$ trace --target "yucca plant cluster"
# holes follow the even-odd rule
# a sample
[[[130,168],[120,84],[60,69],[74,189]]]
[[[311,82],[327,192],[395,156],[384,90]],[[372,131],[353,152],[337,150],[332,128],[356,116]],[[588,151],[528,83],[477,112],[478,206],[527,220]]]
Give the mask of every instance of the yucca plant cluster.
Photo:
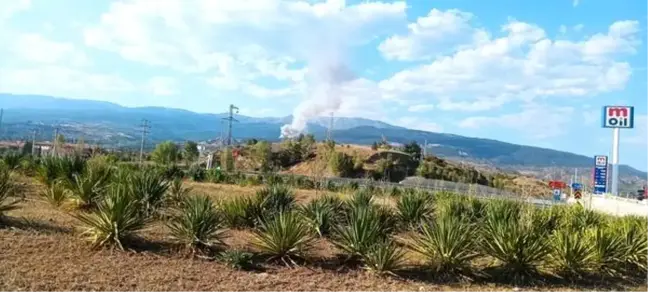
[[[274,176],[256,177],[250,184],[265,183],[254,194],[214,202],[210,197],[193,195],[191,189],[184,187],[181,179],[152,169],[145,170],[100,163],[79,163],[73,158],[48,158],[42,160],[39,168],[42,181],[47,187],[43,197],[56,206],[72,205],[72,213],[84,226],[84,232],[94,245],[126,248],[127,243],[152,220],[163,221],[166,225],[171,239],[190,253],[212,256],[235,268],[252,267],[252,260],[261,259],[290,266],[310,263],[316,242],[327,241],[335,246],[345,267],[359,266],[381,275],[395,274],[404,269],[417,267],[440,279],[466,281],[477,278],[491,277],[519,284],[541,279],[548,273],[572,280],[588,277],[639,277],[648,273],[648,222],[646,217],[612,217],[578,206],[556,206],[541,208],[510,200],[483,200],[451,193],[433,193],[407,189],[349,188],[350,194],[320,195],[300,204],[285,178]],[[249,229],[254,237],[249,247],[256,253],[242,250],[227,250],[223,240],[228,229]],[[16,206],[9,197],[13,191],[8,169],[0,172],[0,214]],[[212,171],[205,176],[230,183],[245,176],[236,177]]]

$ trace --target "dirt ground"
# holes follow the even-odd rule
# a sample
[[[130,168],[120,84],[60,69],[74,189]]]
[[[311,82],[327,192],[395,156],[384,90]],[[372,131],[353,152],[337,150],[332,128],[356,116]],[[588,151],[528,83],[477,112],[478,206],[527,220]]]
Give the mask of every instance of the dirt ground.
[[[359,269],[341,269],[336,264],[335,249],[328,241],[319,239],[312,255],[314,259],[311,263],[294,269],[264,262],[255,271],[238,271],[212,260],[187,257],[168,241],[166,227],[161,223],[155,223],[141,233],[142,238],[127,251],[120,251],[103,249],[93,250],[80,238],[75,221],[66,210],[52,207],[38,198],[39,187],[33,180],[21,178],[22,190],[26,200],[20,203],[20,208],[9,212],[5,220],[6,226],[0,229],[0,290],[405,290],[416,291],[449,290],[474,290],[483,291],[512,290],[516,288],[503,284],[444,284],[421,277],[408,276],[396,277],[380,277]],[[190,183],[195,192],[221,197],[253,194],[255,188],[201,183]],[[250,249],[251,231],[230,230],[226,242],[230,249]],[[580,290],[584,287],[551,286],[525,287],[524,290]],[[646,290],[646,285],[632,286],[598,287],[594,284],[586,289]],[[315,191],[298,190],[297,195],[298,201],[303,202],[315,197]]]

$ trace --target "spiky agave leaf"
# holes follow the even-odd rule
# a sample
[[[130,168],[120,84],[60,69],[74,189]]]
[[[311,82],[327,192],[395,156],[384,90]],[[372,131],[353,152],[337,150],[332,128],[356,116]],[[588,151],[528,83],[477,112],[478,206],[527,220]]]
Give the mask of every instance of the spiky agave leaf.
[[[222,221],[213,203],[209,197],[203,196],[188,196],[183,198],[182,204],[181,202],[176,213],[169,221],[167,225],[171,232],[171,237],[177,242],[185,246],[194,252],[219,245],[223,245],[224,232],[222,228]]]
[[[184,198],[192,191],[192,187],[184,187],[183,183],[182,178],[175,178],[170,185],[168,189],[168,200],[169,204],[173,205],[182,203]]]
[[[76,203],[79,208],[84,209],[92,208],[96,206],[97,201],[99,201],[105,192],[105,190],[109,181],[109,174],[104,172],[100,172],[89,168],[82,175],[76,174],[73,175],[73,180],[67,183],[67,187],[70,192],[72,198]]]
[[[470,278],[473,274],[470,263],[474,259],[479,256],[477,249],[477,240],[475,236],[477,230],[474,224],[470,223],[467,219],[463,219],[450,215],[444,215],[429,221],[421,225],[420,232],[411,236],[406,242],[407,246],[412,250],[423,256],[436,275],[444,279],[461,278]]]
[[[550,263],[560,275],[566,278],[580,278],[591,271],[594,267],[595,252],[594,247],[588,241],[585,233],[581,231],[577,232],[567,229],[562,229],[556,231],[550,239],[551,245],[551,252],[549,255]]]
[[[646,217],[636,216],[625,216],[620,219],[616,226],[623,240],[624,248],[626,250],[625,263],[627,272],[631,274],[635,273],[638,275],[644,276],[648,271],[647,262],[648,264],[648,221]]]
[[[368,252],[372,245],[385,239],[386,233],[381,223],[381,220],[375,209],[368,207],[356,207],[348,216],[344,223],[338,224],[334,226],[333,238],[333,244],[339,249],[345,253],[351,258],[361,257]]]
[[[397,203],[396,207],[398,220],[401,225],[406,228],[410,228],[418,226],[422,222],[430,217],[433,212],[431,201],[431,197],[419,192],[407,192],[401,196]]]
[[[167,189],[169,188],[169,184],[166,180],[163,174],[153,171],[141,171],[133,173],[130,177],[130,182],[131,192],[135,199],[141,204],[143,212],[147,215],[152,215],[159,206],[164,202]]]
[[[83,233],[88,239],[94,247],[107,246],[113,245],[123,250],[124,248],[124,242],[144,227],[147,221],[142,215],[139,209],[139,205],[132,197],[126,189],[122,187],[112,187],[103,200],[98,203],[97,208],[88,213],[81,213],[73,216],[81,222],[85,230]]]
[[[303,216],[309,226],[321,237],[329,234],[331,228],[339,218],[334,205],[328,203],[322,198],[317,198],[299,209],[300,214]]]
[[[396,243],[388,239],[387,241],[375,243],[361,256],[365,267],[365,269],[380,275],[388,274],[393,275],[404,266],[404,259],[405,253],[402,249],[398,247]]]
[[[261,207],[262,213],[261,219],[268,220],[275,216],[278,213],[291,211],[295,205],[296,202],[294,192],[287,186],[279,184],[275,184],[261,189],[262,190],[257,191],[255,199]]]
[[[624,238],[619,233],[615,232],[609,227],[597,227],[589,230],[590,234],[590,243],[594,248],[595,253],[594,260],[595,269],[605,276],[615,277],[621,275],[623,272],[623,265],[624,261],[627,257],[627,249],[624,244]]]
[[[41,194],[44,199],[54,207],[60,207],[68,198],[68,193],[65,187],[61,181],[55,181],[51,186],[47,187],[45,191]]]
[[[254,238],[253,245],[260,250],[262,254],[269,256],[269,259],[282,261],[285,265],[296,265],[295,260],[304,257],[307,251],[311,249],[314,239],[307,224],[295,212],[280,212],[271,219],[260,223],[259,229],[254,231]]]
[[[221,201],[218,206],[220,210],[224,225],[230,228],[239,228],[254,227],[256,223],[260,221],[258,218],[262,215],[261,207],[255,198],[247,197],[236,197],[231,199]]]
[[[13,195],[15,191],[15,186],[12,180],[10,171],[5,168],[0,167],[0,217],[2,217],[5,212],[16,209],[18,201],[16,200],[9,200],[9,197]]]
[[[537,268],[543,261],[550,251],[549,244],[547,238],[549,233],[536,229],[531,220],[522,216],[517,217],[507,209],[503,208],[496,208],[490,210],[486,218],[482,232],[483,241],[481,243],[483,253],[496,259],[502,263],[501,268],[502,275],[516,283],[522,283],[534,279],[538,272]]]

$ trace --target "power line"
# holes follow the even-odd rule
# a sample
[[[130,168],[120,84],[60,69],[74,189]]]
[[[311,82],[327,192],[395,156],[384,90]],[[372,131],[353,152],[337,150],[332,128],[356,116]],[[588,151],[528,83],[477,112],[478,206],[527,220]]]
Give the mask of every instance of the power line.
[[[141,166],[143,162],[143,157],[144,145],[146,137],[149,132],[150,128],[151,128],[150,123],[151,122],[146,119],[142,119],[140,127],[141,131],[141,143],[140,148],[139,165]]]
[[[229,109],[229,115],[227,118],[223,118],[223,119],[228,121],[228,129],[226,145],[229,146],[232,144],[232,123],[235,122],[239,122],[233,116],[235,110],[238,115],[239,108],[235,106],[232,104],[230,104]]]

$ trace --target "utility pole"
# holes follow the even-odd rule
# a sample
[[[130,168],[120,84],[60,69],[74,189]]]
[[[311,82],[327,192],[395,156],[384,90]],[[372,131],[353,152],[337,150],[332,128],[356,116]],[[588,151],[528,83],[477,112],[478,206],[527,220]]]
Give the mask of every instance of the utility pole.
[[[228,129],[226,145],[230,146],[232,142],[232,122],[238,122],[238,120],[237,120],[233,117],[234,113],[238,113],[239,108],[235,106],[232,104],[230,104],[229,109],[229,115],[227,118],[223,118],[223,119],[228,121]]]
[[[149,121],[143,118],[140,126],[141,130],[141,143],[140,147],[139,164],[141,168],[143,161],[143,154],[145,139],[148,133],[149,133],[150,125]]]
[[[54,134],[52,142],[52,156],[57,156],[58,150],[58,133],[59,129],[58,126],[54,128]]]
[[[327,132],[327,141],[331,141],[333,139],[332,135],[333,135],[334,118],[334,113],[332,110],[330,114],[329,126]]]
[[[36,134],[36,129],[32,129],[32,137],[31,154],[33,156],[35,156],[35,150]]]

